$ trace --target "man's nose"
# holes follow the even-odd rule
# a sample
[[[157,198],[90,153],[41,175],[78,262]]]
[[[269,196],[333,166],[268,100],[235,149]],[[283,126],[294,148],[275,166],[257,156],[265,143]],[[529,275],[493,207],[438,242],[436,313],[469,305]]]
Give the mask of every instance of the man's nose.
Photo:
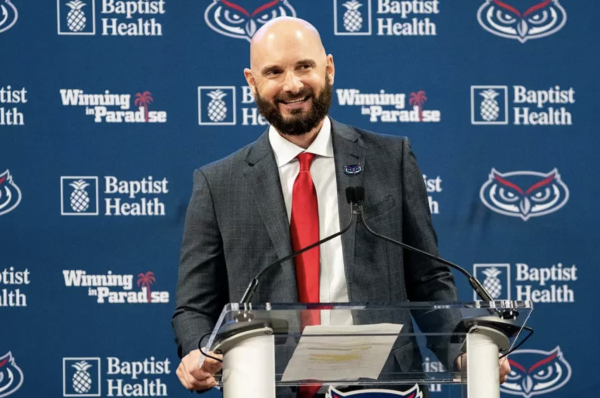
[[[285,77],[283,90],[291,93],[296,94],[302,89],[303,85],[302,81],[301,80],[295,73],[291,72],[287,72]]]

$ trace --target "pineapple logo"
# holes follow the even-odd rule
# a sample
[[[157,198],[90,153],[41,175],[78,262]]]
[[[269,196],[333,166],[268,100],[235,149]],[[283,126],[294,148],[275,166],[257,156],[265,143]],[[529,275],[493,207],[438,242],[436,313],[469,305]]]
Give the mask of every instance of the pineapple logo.
[[[335,35],[371,35],[371,0],[334,0],[334,21],[335,25],[334,30]]]
[[[227,108],[225,102],[222,100],[227,94],[218,89],[207,94],[212,100],[208,103],[208,118],[212,121],[216,123],[220,122],[224,120],[227,114]]]
[[[74,190],[70,196],[70,203],[71,207],[75,212],[80,213],[85,211],[89,208],[89,204],[90,200],[88,194],[85,189],[90,185],[83,180],[79,180],[69,184]]]
[[[343,20],[344,28],[349,32],[356,32],[361,30],[363,22],[362,16],[360,11],[358,11],[358,8],[363,6],[358,1],[354,0],[344,3],[343,6],[348,10],[344,13]]]
[[[61,215],[98,215],[98,177],[61,177]]]
[[[483,286],[490,294],[494,300],[510,300],[510,264],[474,264],[474,277],[481,281]],[[474,299],[479,301],[479,297],[474,292]]]
[[[506,86],[471,86],[472,115],[472,124],[493,125],[503,125],[508,124],[508,97],[507,92],[508,90]]]
[[[235,125],[236,121],[236,104],[235,87],[228,86],[218,87],[208,87],[202,86],[198,88],[199,108],[199,125]]]
[[[95,34],[95,0],[57,0],[58,4],[58,35],[91,35]]]
[[[68,397],[93,397],[101,395],[100,386],[100,358],[63,358],[63,396]]]
[[[69,29],[73,32],[80,32],[85,28],[87,19],[86,21],[85,13],[81,10],[86,4],[78,0],[67,2],[66,5],[71,8],[71,9],[67,15],[67,25]]]
[[[82,394],[87,393],[91,390],[92,386],[92,379],[90,374],[87,370],[93,366],[85,361],[81,361],[70,366],[72,366],[77,370],[74,374],[72,378],[73,388],[77,393]]]
[[[500,279],[497,277],[503,272],[494,267],[492,267],[485,270],[481,272],[486,276],[483,282],[484,287],[490,294],[494,299],[498,299],[502,292],[502,285]]]
[[[500,94],[493,89],[489,89],[479,93],[484,99],[480,106],[480,113],[482,118],[486,121],[494,121],[498,119],[500,110],[498,102],[494,99]]]

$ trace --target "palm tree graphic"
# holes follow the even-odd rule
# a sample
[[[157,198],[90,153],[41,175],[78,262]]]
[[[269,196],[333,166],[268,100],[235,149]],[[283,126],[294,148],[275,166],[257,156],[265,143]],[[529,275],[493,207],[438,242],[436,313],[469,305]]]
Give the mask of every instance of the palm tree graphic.
[[[138,278],[137,283],[138,287],[146,287],[147,291],[147,301],[151,303],[151,291],[150,287],[155,281],[154,273],[150,271],[147,272],[138,274]]]
[[[412,92],[410,95],[409,104],[415,106],[419,107],[419,120],[423,122],[423,105],[427,100],[426,94],[424,90],[420,90],[417,92]]]
[[[136,94],[134,104],[135,106],[144,107],[145,109],[145,119],[147,123],[149,120],[148,103],[153,102],[153,98],[152,95],[149,91],[145,91],[145,92]]]

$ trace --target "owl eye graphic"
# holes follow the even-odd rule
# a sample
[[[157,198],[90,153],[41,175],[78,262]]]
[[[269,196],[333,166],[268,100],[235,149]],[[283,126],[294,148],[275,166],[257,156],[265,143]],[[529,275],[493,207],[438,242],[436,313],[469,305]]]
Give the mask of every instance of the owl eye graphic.
[[[266,23],[276,18],[284,16],[296,16],[295,10],[290,5],[287,0],[274,0],[270,1],[262,0],[214,0],[205,11],[205,20],[209,27],[217,32],[229,37],[250,40],[258,29]]]
[[[361,397],[370,398],[422,398],[422,393],[420,390],[418,385],[415,386],[406,391],[367,390],[363,390],[352,392],[345,394],[338,391],[335,388],[331,387],[326,395],[326,398],[343,398],[347,397],[352,398],[356,397],[357,398]]]
[[[23,382],[23,373],[16,363],[10,351],[8,353],[0,357],[0,398],[8,396],[20,388]]]
[[[523,43],[530,39],[535,39],[544,37],[554,33],[561,29],[565,24],[567,20],[566,10],[560,5],[558,0],[547,0],[543,1],[537,0],[523,1],[507,0],[503,1],[499,0],[486,0],[484,4],[478,9],[478,20],[481,26],[493,34],[503,37],[518,40]]]
[[[21,200],[21,192],[17,185],[14,182],[9,170],[4,171],[6,172],[0,174],[0,216],[9,212],[18,206]]]
[[[508,376],[508,380],[500,388],[502,392],[515,395],[519,395],[529,398],[535,395],[545,394],[558,389],[565,385],[569,380],[571,376],[571,368],[568,362],[564,358],[559,346],[550,352],[538,350],[518,350],[509,357],[509,362],[511,366],[511,371]]]
[[[542,173],[526,171],[518,172],[501,173],[492,168],[488,181],[482,187],[480,191],[480,198],[487,207],[496,212],[509,216],[520,217],[525,221],[532,217],[545,215],[558,210],[567,203],[569,196],[569,190],[562,180],[556,168],[548,173]]]
[[[1,33],[9,29],[17,22],[18,16],[18,12],[16,7],[12,4],[10,0],[0,0],[0,33]]]

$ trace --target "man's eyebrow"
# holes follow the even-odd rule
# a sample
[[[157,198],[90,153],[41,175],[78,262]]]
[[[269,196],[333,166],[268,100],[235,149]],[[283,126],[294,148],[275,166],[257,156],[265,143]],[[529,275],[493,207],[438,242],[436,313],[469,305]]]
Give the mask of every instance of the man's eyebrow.
[[[302,65],[307,64],[313,67],[317,66],[316,65],[316,62],[314,60],[310,59],[305,59],[297,62],[296,65]]]
[[[276,71],[281,69],[279,66],[275,65],[269,65],[271,66],[267,66],[262,69],[261,70],[261,74],[264,75],[268,74],[270,72]]]

